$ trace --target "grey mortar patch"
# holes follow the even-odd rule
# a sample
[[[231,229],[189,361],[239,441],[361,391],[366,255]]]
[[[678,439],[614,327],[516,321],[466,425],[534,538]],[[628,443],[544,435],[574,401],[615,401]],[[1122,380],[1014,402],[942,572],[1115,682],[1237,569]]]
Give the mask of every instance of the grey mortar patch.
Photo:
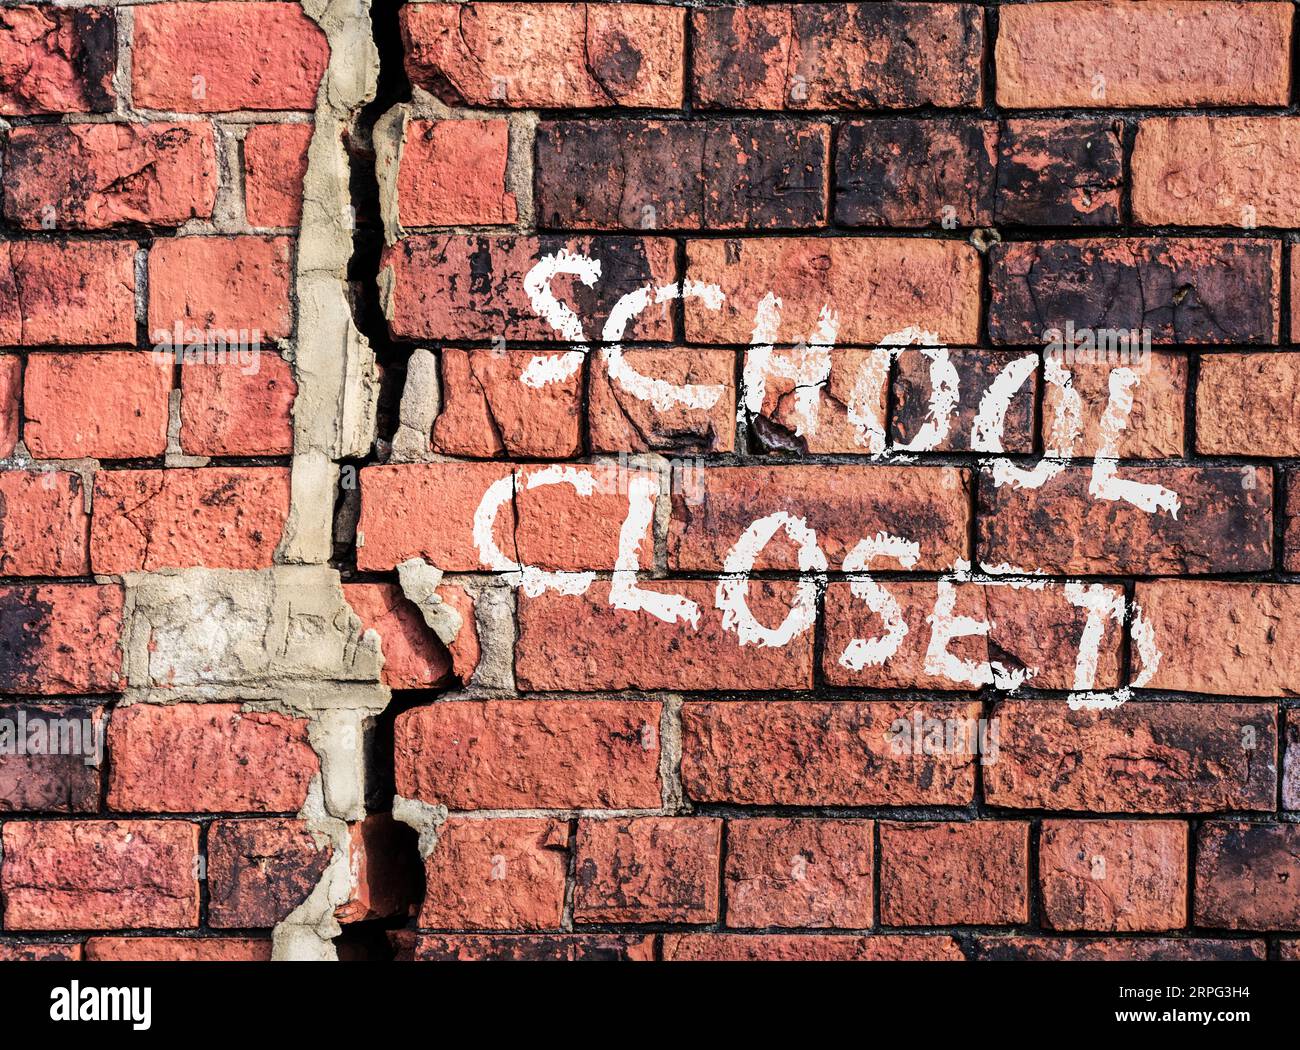
[[[426,624],[444,645],[449,647],[453,644],[463,625],[460,613],[445,602],[436,592],[442,581],[443,572],[417,557],[403,562],[397,566],[400,586],[406,598],[418,607]]]

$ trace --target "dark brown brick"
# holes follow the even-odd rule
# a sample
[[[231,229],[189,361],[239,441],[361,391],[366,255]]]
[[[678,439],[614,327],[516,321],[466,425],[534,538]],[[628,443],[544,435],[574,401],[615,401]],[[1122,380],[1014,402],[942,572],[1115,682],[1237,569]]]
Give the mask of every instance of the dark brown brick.
[[[1197,925],[1228,929],[1267,930],[1300,930],[1300,834],[1300,825],[1209,822],[1200,829],[1196,863],[1194,912]]]
[[[850,122],[839,127],[836,160],[836,222],[852,226],[958,227],[991,225],[997,128],[995,122],[948,119],[899,119]]]
[[[1103,118],[1082,120],[1046,118],[1009,120],[1003,125],[998,145],[999,153],[996,193],[996,222],[1042,226],[1105,226],[1119,223],[1123,177],[1121,122]]]
[[[216,928],[244,928],[271,927],[282,920],[307,898],[322,876],[330,860],[331,848],[319,846],[303,821],[274,818],[215,822],[209,830],[208,847],[209,923]]]
[[[948,434],[932,447],[932,451],[967,451],[972,449],[973,425],[985,393],[1001,372],[1024,354],[983,350],[948,350],[947,356],[958,376],[956,408],[949,418]],[[895,445],[912,442],[931,418],[930,405],[935,387],[932,377],[932,357],[915,350],[906,350],[898,356],[894,381],[895,402],[891,425],[891,440]],[[1038,373],[1037,368],[1021,385],[1012,398],[1003,421],[1002,450],[1011,453],[1032,451],[1034,410]]]
[[[810,227],[825,224],[830,132],[828,125],[736,119],[722,122],[639,121],[542,123],[537,132],[536,202],[540,224],[550,227],[612,229],[781,229]]]
[[[1041,344],[1050,340],[1050,330],[1063,330],[1069,321],[1078,329],[1150,330],[1152,342],[1211,344],[1235,343],[1275,344],[1279,338],[1280,245],[1242,239],[1125,239],[1000,244],[990,251],[990,285],[989,334],[995,343]]]

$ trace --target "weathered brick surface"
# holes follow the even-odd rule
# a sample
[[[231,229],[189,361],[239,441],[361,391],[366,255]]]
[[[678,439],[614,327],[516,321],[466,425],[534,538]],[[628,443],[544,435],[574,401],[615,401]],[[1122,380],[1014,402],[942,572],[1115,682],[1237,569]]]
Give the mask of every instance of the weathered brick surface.
[[[307,897],[324,872],[333,849],[327,844],[321,845],[302,820],[267,818],[244,820],[222,820],[212,823],[208,835],[209,924],[215,928],[243,928],[270,927],[283,920]]]
[[[116,710],[109,726],[108,745],[113,759],[106,798],[111,809],[122,812],[293,812],[304,804],[311,778],[319,773],[319,761],[307,742],[306,722],[274,713],[244,712],[236,704],[182,704],[163,706],[142,704]]]
[[[996,52],[998,75],[997,102],[1010,108],[1107,107],[1226,105],[1283,105],[1289,100],[1291,11],[1272,3],[1210,3],[1181,0],[1085,2],[1013,4],[1001,15]]]
[[[310,928],[273,929],[310,898],[341,924],[340,958],[569,960],[1250,959],[1297,956],[1295,817],[1300,811],[1296,579],[1300,569],[1300,260],[1292,2],[1105,0],[1000,3],[430,2],[366,9],[259,0],[115,0],[95,7],[16,3],[0,10],[0,243],[0,958],[261,959],[306,951]],[[412,584],[411,557],[445,573],[435,594],[462,622],[453,639]],[[33,726],[59,748],[14,749]]]
[[[683,745],[682,776],[687,797],[699,802],[730,802],[754,805],[966,805],[973,797],[976,756],[958,751],[928,754],[918,748],[894,746],[895,728],[920,712],[923,718],[969,720],[979,718],[977,704],[836,701],[831,703],[765,700],[687,703],[682,712]]]
[[[451,818],[439,830],[438,844],[425,861],[426,891],[418,922],[421,927],[435,929],[464,927],[482,929],[558,929],[562,917],[566,880],[568,831],[564,822],[542,818],[510,818],[487,820]]]
[[[239,110],[313,110],[318,86],[329,56],[324,33],[297,4],[277,2],[218,2],[208,3],[158,3],[136,12],[132,72],[133,103],[140,108],[199,113]],[[264,45],[270,40],[277,42],[273,50]]]
[[[1148,931],[1175,929],[1186,925],[1188,829],[1184,823],[1163,821],[1052,821],[1042,823],[1039,851],[1040,880],[1046,923],[1057,930]]]
[[[1285,457],[1300,455],[1300,437],[1295,426],[1297,407],[1300,403],[1300,353],[1210,355],[1200,362],[1196,406],[1197,451],[1213,455],[1263,455]]]
[[[1006,120],[999,136],[995,210],[996,221],[1035,226],[1083,225],[1109,226],[1119,223],[1123,183],[1122,124],[1103,118],[1021,118]]]
[[[1288,585],[1166,580],[1138,584],[1135,596],[1163,654],[1159,665],[1149,687],[1233,696],[1294,696],[1300,676],[1300,643],[1292,642],[1297,595]]]
[[[739,240],[691,240],[687,246],[687,276],[716,283],[727,297],[717,311],[694,299],[686,302],[686,334],[691,341],[706,343],[748,343],[755,329],[755,310],[770,291],[783,300],[777,341],[789,344],[811,339],[824,305],[839,313],[838,339],[844,343],[871,343],[914,325],[954,342],[974,342],[978,337],[978,254],[968,244],[924,239],[858,238],[817,239],[783,237]],[[859,293],[864,284],[875,292],[866,300]]]
[[[114,104],[113,76],[116,54],[116,12],[110,8],[83,7],[69,8],[33,4],[6,7],[0,15],[0,111],[4,116],[62,113],[101,113],[111,111]]]
[[[135,305],[134,243],[118,241],[71,242],[31,241],[7,241],[0,261],[0,338],[5,344],[30,346],[131,345],[135,340]]]
[[[543,257],[564,251],[600,261],[600,280],[590,287],[574,276],[563,272],[549,283],[555,298],[573,305],[588,338],[599,337],[610,309],[621,296],[648,283],[657,286],[671,283],[676,273],[672,242],[663,238],[613,237],[564,239],[552,236],[534,237],[440,234],[410,236],[384,251],[381,271],[390,330],[395,337],[417,339],[559,340],[560,334],[533,311],[523,285],[526,275]],[[672,329],[668,313],[650,309],[634,320],[627,332],[628,338],[671,339]]]
[[[971,107],[983,100],[981,68],[983,12],[974,4],[892,3],[788,4],[704,9],[692,13],[696,41],[693,90],[696,103],[709,107],[771,109],[851,109],[908,108],[918,106]]]
[[[272,467],[217,468],[99,472],[96,477],[94,512],[90,538],[91,562],[97,572],[153,571],[165,567],[255,568],[269,565],[282,532],[289,502],[288,470]]]
[[[1300,870],[1300,835],[1295,824],[1250,824],[1213,821],[1201,826],[1196,859],[1194,908],[1196,921],[1203,926],[1230,929],[1261,930],[1273,929],[1300,930],[1300,901],[1293,890]]]
[[[1235,343],[1268,344],[1278,342],[1281,255],[1275,244],[1263,240],[1153,239],[1116,239],[1003,244],[991,251],[989,334],[996,343],[1043,344],[1069,323],[1079,329],[1149,330],[1152,342],[1212,344]]]
[[[1277,728],[1275,708],[1261,704],[1197,704],[1131,702],[1109,712],[1073,711],[1060,702],[1006,701],[995,706],[993,715],[1000,720],[1000,753],[998,761],[984,769],[985,797],[999,807],[1104,813],[1197,813],[1223,809],[1272,810],[1276,791]]]
[[[603,809],[654,808],[660,803],[659,765],[661,705],[654,703],[586,700],[580,703],[561,701],[514,701],[454,702],[422,707],[398,717],[395,733],[398,794],[455,810],[534,808],[580,808]]]
[[[37,457],[72,459],[87,457],[106,459],[155,457],[167,448],[168,398],[172,383],[172,360],[170,356],[118,351],[100,353],[83,351],[66,354],[32,354],[28,359],[24,377],[23,436],[30,452]]]
[[[121,664],[120,638],[122,630],[123,594],[121,586],[65,584],[19,585],[0,586],[0,692],[61,695],[108,692],[116,688]]]
[[[729,927],[864,928],[872,926],[873,825],[871,821],[762,818],[727,822],[728,847],[725,873],[727,893],[726,922]]]
[[[989,820],[967,823],[880,824],[880,851],[881,921],[883,925],[966,925],[1013,924],[1027,921],[1029,908],[1027,865],[1029,846],[1028,823]]]
[[[75,708],[52,705],[0,705],[0,719],[5,719],[5,749],[0,754],[0,812],[94,813],[98,808],[102,764],[101,740],[106,718],[102,707]]]
[[[76,576],[88,573],[87,544],[87,518],[82,481],[79,475],[67,472],[44,470],[40,471],[0,471],[0,526],[3,530],[4,547],[0,549],[0,573],[11,576]]]
[[[398,214],[403,227],[506,224],[515,222],[517,214],[515,195],[506,188],[509,141],[508,121],[443,120],[437,121],[414,120],[406,126],[397,178]]]
[[[131,820],[74,820],[56,822],[6,821],[2,833],[4,863],[0,870],[0,885],[4,900],[3,926],[8,930],[52,930],[195,927],[199,919],[199,891],[194,862],[199,846],[199,825],[183,821]]]
[[[1091,493],[1093,469],[1072,466],[1036,490],[997,484],[987,473],[981,473],[978,556],[985,564],[1016,564],[1017,552],[1032,552],[1035,570],[1064,574],[1128,573],[1141,574],[1194,574],[1267,570],[1273,563],[1272,478],[1269,470],[1253,467],[1146,467],[1125,465],[1117,477],[1142,485],[1158,485],[1174,493],[1180,505],[1177,518],[1163,508],[1150,513],[1127,501],[1095,498]]]
[[[6,190],[3,215],[11,223],[29,229],[71,228],[98,229],[131,222],[174,227],[192,218],[210,218],[216,195],[217,174],[212,127],[208,124],[188,122],[139,125],[103,123],[23,127],[10,132],[5,152]]]
[[[689,933],[663,935],[663,960],[668,961],[716,961],[720,962],[787,961],[849,962],[854,961],[959,961],[964,957],[957,942],[953,937],[939,935],[911,936],[883,934],[868,936],[768,934],[755,935],[735,934]]]
[[[826,222],[830,130],[827,124],[740,119],[713,123],[679,122],[545,123],[538,128],[537,206],[543,226],[609,229],[778,229],[820,226]]]
[[[997,132],[995,124],[985,121],[899,119],[856,122],[840,125],[837,155],[835,220],[847,226],[985,226],[992,221]],[[919,156],[927,157],[924,166],[914,163]]]
[[[284,227],[297,225],[300,219],[302,204],[302,186],[307,164],[307,150],[314,129],[311,124],[291,123],[255,125],[249,128],[243,140],[245,212],[250,225],[260,227]]]
[[[469,4],[431,3],[406,7],[400,13],[407,74],[415,84],[435,93],[450,103],[531,108],[542,107],[679,106],[683,95],[684,10],[671,6],[614,3],[554,4],[494,2]]]
[[[576,923],[624,922],[639,923],[667,922],[696,924],[715,921],[718,917],[722,821],[709,818],[645,818],[579,821],[576,842],[576,879],[573,912]]]

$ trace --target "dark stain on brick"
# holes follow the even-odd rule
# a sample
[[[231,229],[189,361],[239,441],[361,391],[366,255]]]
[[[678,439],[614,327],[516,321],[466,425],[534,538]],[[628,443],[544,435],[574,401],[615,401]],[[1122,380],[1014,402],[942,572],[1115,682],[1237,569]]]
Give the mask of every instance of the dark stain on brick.
[[[1007,120],[1001,132],[997,173],[996,222],[1031,225],[1113,225],[1119,222],[1123,167],[1121,138],[1122,124],[1118,121],[1103,118],[1089,120],[1057,119]]]
[[[41,667],[41,649],[44,636],[49,626],[53,610],[51,604],[38,598],[38,590],[34,587],[0,588],[0,690],[14,691],[35,687]]]

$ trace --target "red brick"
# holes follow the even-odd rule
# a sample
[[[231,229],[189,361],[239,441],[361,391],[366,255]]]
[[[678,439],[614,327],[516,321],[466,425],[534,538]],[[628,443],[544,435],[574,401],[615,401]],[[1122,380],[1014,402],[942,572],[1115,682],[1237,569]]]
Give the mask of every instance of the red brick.
[[[836,221],[851,226],[925,227],[986,226],[992,224],[997,128],[993,121],[912,118],[848,122],[839,127],[836,160]],[[924,156],[925,164],[915,162]]]
[[[1007,808],[1110,813],[1194,813],[1221,810],[1272,810],[1275,806],[1277,735],[1275,710],[1269,705],[1130,702],[1109,711],[1070,710],[1064,703],[1053,701],[1005,701],[992,710],[1000,725],[999,761],[984,767],[985,798],[991,805]]]
[[[1049,821],[1042,823],[1039,856],[1039,872],[1046,925],[1059,930],[1154,931],[1182,928],[1187,922],[1188,825],[1172,821]]]
[[[199,919],[199,889],[196,875],[200,827],[185,821],[130,820],[126,821],[73,820],[56,822],[7,822],[3,828],[4,865],[0,872],[4,901],[4,925],[7,930],[94,930],[197,927]]]
[[[1300,472],[1291,470],[1286,473],[1286,500],[1284,509],[1285,519],[1285,546],[1283,568],[1289,572],[1300,572]]]
[[[811,338],[824,305],[839,315],[838,339],[842,343],[871,343],[915,325],[944,341],[972,343],[979,339],[979,254],[969,245],[950,240],[878,238],[842,238],[826,239],[778,237],[761,239],[688,241],[688,274],[693,280],[718,284],[727,298],[716,312],[694,298],[685,304],[687,338],[696,343],[748,343],[754,333],[757,307],[770,292],[782,300],[779,342],[791,343]],[[861,295],[863,286],[874,290],[868,299]]]
[[[928,718],[974,720],[981,716],[978,704],[838,701],[830,702],[761,700],[687,703],[682,711],[682,779],[687,797],[698,802],[723,802],[747,805],[843,805],[862,806],[967,805],[974,796],[974,755],[959,751],[925,754],[894,745],[893,729],[899,720],[910,721],[917,712]]]
[[[494,540],[504,557],[547,570],[570,571],[613,569],[618,559],[621,528],[629,508],[629,494],[609,482],[609,472],[599,467],[520,466],[516,471],[487,464],[442,463],[368,468],[362,476],[363,495],[360,531],[363,537],[381,535],[382,548],[369,547],[359,561],[363,566],[388,568],[417,555],[448,571],[488,569],[474,537],[474,520],[489,488],[497,479],[513,475],[513,495],[495,516]],[[449,485],[465,492],[465,503],[455,515],[447,514],[445,503]],[[647,522],[641,548],[649,550],[650,526]],[[411,520],[413,528],[405,531],[394,527],[401,520]]]
[[[109,808],[121,812],[297,812],[305,802],[311,778],[319,773],[319,761],[308,743],[306,722],[271,712],[242,711],[239,704],[180,704],[168,706],[139,704],[119,708],[113,713],[108,736],[112,757],[107,799]]]
[[[425,861],[426,893],[417,925],[427,929],[557,929],[561,923],[566,881],[568,831],[566,822],[541,818],[508,818],[488,820],[453,818],[440,826],[437,845]]]
[[[8,458],[12,454],[19,436],[20,400],[20,393],[22,385],[22,358],[16,355],[0,354],[0,459]]]
[[[742,396],[752,435],[766,448],[804,453],[860,453],[871,450],[873,441],[883,449],[887,401],[889,351],[832,348],[811,353],[803,343],[790,348],[775,347],[765,363],[757,359],[754,350],[746,351]],[[825,384],[817,388],[814,406],[808,406],[805,401],[815,375],[825,374]]]
[[[420,961],[516,961],[525,962],[594,961],[653,961],[653,937],[618,934],[502,935],[470,935],[453,936],[421,935],[417,938],[414,958]]]
[[[343,583],[344,598],[361,620],[364,628],[379,633],[384,660],[382,679],[384,684],[396,689],[424,688],[445,682],[451,671],[451,656],[426,624],[418,608],[404,597],[396,584]]]
[[[27,361],[23,405],[24,423],[23,436],[30,452],[36,457],[73,459],[87,457],[106,459],[160,456],[167,446],[168,398],[172,383],[171,357],[135,352],[115,351],[31,355]]]
[[[403,228],[463,225],[513,224],[517,217],[515,195],[507,190],[509,123],[505,120],[458,120],[411,120],[405,127],[397,176],[397,203],[399,220]]]
[[[294,819],[264,818],[247,820],[219,820],[210,825],[208,836],[208,885],[210,893],[208,921],[212,928],[248,928],[271,927],[284,919],[307,898],[326,870],[333,848],[319,843],[303,821]]]
[[[1024,923],[1029,920],[1029,892],[1028,881],[1029,823],[986,820],[967,823],[880,823],[880,917],[883,925],[982,925]]]
[[[395,821],[389,813],[375,813],[349,825],[349,862],[350,892],[348,901],[335,909],[335,916],[340,923],[346,924],[400,916],[405,919],[414,913],[413,905],[422,894],[422,870],[416,859],[416,838],[412,829]]]
[[[1279,942],[1279,959],[1283,961],[1300,961],[1300,940],[1284,940]]]
[[[1282,807],[1289,810],[1300,810],[1300,709],[1290,707],[1285,714],[1285,737],[1283,769]]]
[[[100,229],[131,222],[174,227],[190,219],[211,217],[217,189],[217,169],[211,124],[187,123],[45,125],[15,128],[10,133],[5,153],[6,175],[5,218],[26,229]]]
[[[940,935],[892,935],[880,934],[868,936],[826,935],[689,933],[663,935],[663,961],[771,962],[832,962],[961,961],[964,957],[956,939]]]
[[[1088,119],[1066,118],[1035,118],[1006,120],[999,136],[995,214],[996,222],[1051,226],[1077,225],[1110,226],[1120,222],[1123,179],[1122,122],[1102,117]]]
[[[683,598],[698,606],[699,626],[679,620],[670,623],[647,611],[630,611],[610,606],[610,583],[595,581],[583,595],[571,596],[549,591],[534,597],[519,595],[519,630],[515,653],[515,672],[521,688],[542,691],[591,691],[633,689],[713,690],[806,689],[812,685],[813,631],[804,629],[779,646],[742,645],[733,628],[723,628],[723,614],[715,607],[716,586],[712,581],[673,580],[640,582],[638,589]],[[747,602],[754,619],[775,629],[797,608],[796,583],[789,581],[751,580]]]
[[[385,251],[381,259],[381,283],[387,286],[385,310],[392,336],[403,339],[561,340],[561,334],[532,310],[524,278],[542,258],[563,251],[592,258],[600,264],[600,277],[589,287],[573,274],[559,274],[550,281],[551,292],[559,302],[571,305],[589,339],[600,337],[608,313],[623,295],[649,284],[659,287],[673,282],[676,275],[675,246],[670,239],[622,237],[574,238],[495,235],[426,234],[407,237]],[[672,338],[671,316],[666,308],[647,310],[630,324],[628,339],[667,340]]]
[[[519,380],[533,359],[556,359],[560,354],[536,354],[531,351],[509,351],[503,354],[493,351],[444,348],[440,351],[443,405],[432,432],[432,449],[448,455],[488,458],[496,456],[570,458],[582,452],[581,415],[583,376],[581,367],[562,381],[532,387]]]
[[[75,576],[88,574],[87,541],[88,515],[85,508],[82,479],[78,474],[49,470],[27,471],[0,471],[0,573],[13,576]]]
[[[157,343],[171,336],[174,344],[178,325],[187,344],[195,340],[188,330],[198,330],[198,339],[215,330],[232,343],[250,345],[290,335],[293,323],[290,289],[293,242],[286,237],[175,237],[155,242],[149,253],[149,301],[148,320],[151,338]],[[247,7],[256,5],[242,2],[231,6]]]
[[[625,349],[612,377],[610,359],[602,352],[590,361],[588,378],[587,427],[593,452],[729,452],[735,449],[736,409],[735,351],[671,347],[670,349]],[[698,386],[718,388],[704,393],[713,403],[696,407],[656,384],[661,381],[673,387]],[[636,379],[625,380],[629,370],[657,385],[644,391]]]
[[[1215,928],[1257,930],[1300,930],[1300,896],[1294,891],[1300,876],[1300,826],[1292,824],[1251,824],[1213,821],[1200,828],[1196,861],[1194,910],[1196,924]]]
[[[826,3],[717,8],[692,12],[696,49],[694,59],[694,98],[704,107],[775,109],[883,109],[921,106],[970,107],[982,102],[982,11],[973,4],[899,3],[830,4]]]
[[[830,130],[826,124],[735,119],[717,122],[648,121],[557,122],[540,124],[537,134],[537,205],[539,221],[547,227],[613,229],[783,229],[822,226],[827,219]]]
[[[270,962],[272,944],[270,938],[246,937],[100,937],[88,938],[85,948],[86,961],[103,962]]]
[[[122,628],[123,602],[122,587],[106,585],[49,584],[32,586],[0,586],[0,693],[26,692],[47,695],[83,694],[116,690],[121,663],[120,639]]]
[[[1300,120],[1273,116],[1209,116],[1149,117],[1139,124],[1133,152],[1133,208],[1135,221],[1148,225],[1233,226],[1292,226],[1300,224],[1300,198],[1289,176],[1300,159]]]
[[[990,286],[989,335],[995,343],[1047,344],[1071,322],[1079,334],[1089,328],[1099,340],[1108,332],[1140,333],[1149,330],[1151,342],[1210,344],[1228,343],[1273,344],[1279,340],[1280,250],[1276,243],[1236,239],[1125,238],[1121,239],[1006,243],[994,246],[990,253]]]
[[[292,408],[297,389],[292,366],[269,348],[248,364],[194,362],[181,370],[181,448],[188,454],[207,456],[289,455],[293,449]]]
[[[968,476],[959,469],[910,466],[846,465],[842,466],[719,467],[694,471],[691,488],[673,494],[673,515],[668,538],[669,567],[675,570],[722,571],[725,560],[753,523],[779,512],[801,521],[816,534],[817,545],[829,566],[837,569],[859,542],[882,531],[916,541],[921,546],[917,569],[944,569],[968,554]],[[799,564],[800,546],[781,530],[761,549],[752,567],[760,569],[808,568]]]
[[[218,2],[210,3],[158,3],[136,12],[131,66],[133,100],[136,107],[195,113],[240,110],[314,110],[318,84],[329,59],[325,34],[296,3]]]
[[[286,468],[258,467],[212,468],[97,472],[91,536],[91,561],[98,574],[203,566],[211,568],[249,569],[270,566],[289,510],[289,472]]]
[[[116,14],[113,9],[89,7],[61,8],[48,4],[5,7],[0,13],[0,116],[58,113],[111,112],[114,104],[113,76],[116,65]]]
[[[1188,357],[1179,353],[1153,352],[1141,363],[1128,365],[1139,381],[1128,389],[1133,405],[1111,453],[1123,459],[1179,458],[1185,449],[1185,406],[1188,377]],[[1081,430],[1073,455],[1081,457],[1096,456],[1102,449],[1101,422],[1110,401],[1110,377],[1119,362],[1101,361],[1079,361],[1059,362],[1070,375],[1070,387],[1079,395],[1082,406]],[[1062,396],[1060,387],[1053,383],[1044,383],[1042,413],[1046,434],[1057,414]],[[1202,365],[1216,358],[1203,354],[1200,358]]]
[[[105,723],[103,706],[73,707],[25,705],[0,705],[0,719],[6,720],[0,738],[5,741],[0,751],[0,812],[19,812],[93,813],[99,808],[102,733]]]
[[[1300,669],[1300,620],[1300,590],[1285,584],[1265,584],[1168,580],[1138,583],[1135,597],[1162,657],[1157,671],[1147,684],[1149,688],[1237,696],[1294,696]]]
[[[1202,961],[1263,961],[1266,957],[1266,946],[1263,940],[1140,937],[1071,939],[1046,937],[997,936],[978,936],[977,942],[978,959],[998,961],[1066,961],[1089,962],[1128,961],[1166,961],[1179,962]]]
[[[1033,563],[1023,568],[1051,574],[1191,574],[1266,570],[1273,565],[1272,475],[1266,467],[1146,467],[1123,464],[1117,471],[1118,478],[1173,491],[1180,505],[1176,518],[1162,506],[1150,512],[1128,501],[1098,498],[1091,494],[1093,467],[1068,467],[1038,488],[1024,488],[1009,484],[997,485],[986,470],[980,476],[977,549],[979,561],[985,565],[1012,564],[1029,557]]]
[[[628,700],[538,701],[451,701],[420,707],[397,716],[395,730],[397,794],[454,810],[557,808],[625,809],[656,808],[662,803],[659,777],[661,704]]]
[[[973,451],[974,425],[987,391],[1001,373],[1024,354],[979,350],[949,350],[947,359],[957,371],[956,404],[946,421],[948,429],[945,436],[934,442],[922,440],[922,430],[932,418],[931,401],[936,389],[932,376],[934,360],[920,351],[908,350],[898,355],[893,387],[895,403],[892,416],[891,439],[895,445],[912,444],[920,439],[922,444],[930,444],[933,451]],[[1038,381],[1036,373],[1022,383],[1012,396],[1002,420],[1001,447],[1005,452],[1032,452],[1034,406]]]
[[[15,345],[134,345],[136,337],[134,256],[136,246],[133,242],[106,241],[84,242],[6,241],[0,265],[0,343]]]
[[[400,10],[405,68],[413,84],[433,92],[449,103],[526,108],[633,106],[679,108],[683,98],[684,10],[674,7],[626,3],[550,4],[516,3],[427,3]]]
[[[1209,105],[1286,105],[1290,97],[1291,11],[1274,3],[1133,2],[1035,3],[1011,6],[1000,19],[996,53],[998,104],[1013,108],[1103,107],[1167,107]]]
[[[27,941],[10,939],[0,939],[0,962],[34,962],[43,961],[66,962],[79,962],[82,958],[82,947],[81,943]]]
[[[291,227],[300,224],[302,207],[303,183],[307,168],[307,151],[315,127],[311,123],[255,125],[249,128],[243,140],[245,212],[249,225],[257,227]]]
[[[727,822],[726,897],[726,925],[731,927],[866,928],[873,923],[873,825],[872,821],[760,818]]]
[[[722,821],[710,818],[641,817],[632,819],[582,820],[578,822],[573,916],[575,923],[625,922],[630,923],[704,923],[718,920]]]
[[[1206,355],[1201,358],[1196,400],[1196,450],[1204,454],[1291,457],[1300,456],[1300,437],[1295,426],[1296,407],[1300,402],[1300,353],[1270,353]]]
[[[1031,688],[1074,689],[1088,610],[1071,602],[1059,584],[1030,588],[1007,585],[955,584],[954,614],[990,624],[987,636],[963,635],[952,638],[943,649],[958,660],[981,666],[979,673],[991,681],[1032,670],[1027,683]],[[845,583],[831,582],[825,593],[826,638],[823,653],[823,674],[829,684],[848,687],[939,689],[971,689],[970,679],[954,679],[941,671],[927,672],[927,657],[934,634],[932,622],[940,589],[935,581],[873,581],[899,606],[899,620],[906,628],[895,650],[881,662],[857,665],[855,640],[868,642],[887,637],[883,619]],[[1089,688],[1112,688],[1120,685],[1121,624],[1107,617],[1096,650],[1095,675]],[[1113,600],[1123,597],[1118,587],[1106,588]],[[999,668],[982,668],[992,660]]]
[[[513,474],[511,465],[468,463],[374,465],[361,470],[361,511],[357,537],[357,564],[359,569],[390,569],[411,557],[422,557],[445,571],[478,571],[483,569],[473,535],[474,516],[489,486]],[[494,535],[498,548],[507,553],[514,550],[509,526],[511,516],[508,504],[497,517]]]

